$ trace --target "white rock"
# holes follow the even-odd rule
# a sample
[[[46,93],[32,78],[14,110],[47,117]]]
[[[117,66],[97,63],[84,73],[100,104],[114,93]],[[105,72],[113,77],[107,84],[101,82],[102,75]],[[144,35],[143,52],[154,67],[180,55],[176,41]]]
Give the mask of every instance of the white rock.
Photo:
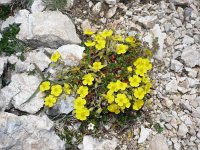
[[[30,102],[25,103],[31,96],[38,87],[41,81],[38,77],[30,75],[24,73],[22,74],[16,74],[12,75],[11,82],[10,84],[2,89],[0,93],[0,103],[1,109],[3,110],[7,109],[10,102],[12,99],[12,103],[16,109],[27,112],[33,114],[37,112],[42,108],[44,103],[43,99],[43,95],[39,92],[36,96],[29,101]],[[2,102],[6,102],[6,105],[1,105]],[[2,96],[5,99],[1,99]]]
[[[27,53],[26,56],[26,61],[24,62],[30,62],[28,63],[36,64],[39,68],[41,71],[42,71],[48,67],[50,63],[51,62],[49,57],[46,55],[40,50],[41,51],[34,50],[32,51]]]
[[[171,67],[170,65],[171,70],[174,70],[176,72],[182,72],[183,66],[183,64],[176,60],[172,59],[171,62]]]
[[[115,0],[105,0],[106,3],[110,5],[114,5],[118,2]]]
[[[0,114],[0,128],[1,134],[0,139],[0,149],[5,150],[19,150],[24,148],[27,150],[51,150],[49,149],[56,150],[65,150],[65,142],[60,139],[55,133],[54,129],[54,125],[52,121],[47,118],[46,116],[40,117],[31,115],[27,116],[17,116],[13,114],[3,112],[1,113]]]
[[[21,73],[26,72],[28,67],[31,65],[30,62],[27,62],[19,60],[19,61],[16,62],[15,67],[15,72],[17,73]]]
[[[200,50],[197,50],[196,47],[186,47],[183,51],[181,57],[182,61],[183,59],[184,61],[186,65],[186,66],[191,67],[200,66]]]
[[[185,66],[185,70],[188,72],[188,76],[193,77],[191,78],[196,78],[197,76],[197,71],[193,69],[186,67]]]
[[[34,1],[31,7],[31,12],[34,13],[41,12],[45,9],[45,5],[43,1],[41,0],[34,0]]]
[[[158,16],[144,16],[146,17],[139,16],[135,16],[133,19],[144,27],[148,29],[153,28],[158,18],[156,17]]]
[[[185,35],[182,42],[184,42],[182,43],[186,45],[193,44],[194,43],[194,39],[191,37],[187,35]]]
[[[4,4],[2,5],[7,4],[9,4],[13,1],[11,0],[0,0],[0,4]]]
[[[198,108],[192,110],[192,115],[193,117],[197,117],[200,118],[200,107],[196,107]]]
[[[151,140],[148,148],[146,149],[149,150],[168,150],[168,145],[165,137],[161,134],[158,134],[154,136],[152,140]]]
[[[91,136],[87,135],[83,137],[83,146],[79,149],[84,150],[115,150],[117,146],[119,141],[115,138],[111,139],[113,140],[108,140],[102,139],[104,140],[99,140],[95,138],[94,138]]]
[[[185,137],[188,132],[188,128],[187,127],[183,122],[180,126],[179,124],[178,133],[177,134],[182,137]]]
[[[100,2],[96,3],[92,9],[92,12],[96,15],[100,13],[102,4],[103,3]]]
[[[161,60],[162,60],[164,53],[163,49],[164,45],[164,41],[166,37],[166,35],[164,32],[163,34],[160,28],[159,24],[156,24],[152,30],[151,30],[154,36],[154,38],[158,38],[159,49],[158,50],[154,56],[156,59]]]
[[[16,16],[15,17],[15,22],[21,24],[20,26],[20,30],[17,36],[17,38],[32,45],[37,47],[42,46],[50,47],[55,48],[64,44],[73,43],[79,43],[81,42],[76,33],[75,27],[71,20],[65,15],[58,11],[48,11],[35,13],[31,14],[26,10],[20,10]]]
[[[10,27],[8,26],[12,24],[15,22],[15,18],[13,16],[9,16],[2,24],[1,27],[1,31],[3,31],[6,27]]]
[[[141,126],[140,136],[138,140],[138,143],[142,143],[147,139],[149,135],[152,130],[147,128],[144,128],[144,126]]]
[[[67,44],[69,45],[64,45],[58,48],[58,51],[61,55],[66,65],[73,66],[77,65],[82,58],[83,52],[85,49],[85,48],[78,45],[72,44]]]
[[[187,5],[193,2],[193,0],[169,0],[169,2],[174,3],[176,5]]]
[[[176,93],[178,88],[178,82],[176,80],[172,80],[166,84],[165,88],[167,92],[172,93]]]
[[[7,64],[7,58],[5,57],[0,57],[0,77],[1,77]]]
[[[117,8],[117,6],[110,8],[106,14],[106,18],[111,18],[115,15]]]

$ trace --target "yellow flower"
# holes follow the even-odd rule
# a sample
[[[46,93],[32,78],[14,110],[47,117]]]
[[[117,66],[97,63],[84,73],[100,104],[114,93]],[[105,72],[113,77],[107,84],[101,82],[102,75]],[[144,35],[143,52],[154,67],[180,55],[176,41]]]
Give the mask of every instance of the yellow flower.
[[[140,67],[136,69],[135,72],[137,75],[143,76],[147,73],[147,69],[144,67]]]
[[[92,83],[94,80],[94,78],[90,72],[89,74],[87,74],[83,76],[83,81],[81,82],[85,85],[92,85]]]
[[[135,75],[132,76],[134,77],[129,77],[129,81],[131,86],[134,87],[138,87],[141,81],[141,78],[139,76]]]
[[[122,54],[126,53],[127,49],[128,51],[128,46],[123,44],[118,44],[116,49],[117,53],[118,54]]]
[[[127,71],[130,72],[132,72],[133,68],[132,70],[132,66],[128,66],[130,67],[127,67]]]
[[[129,104],[129,100],[125,94],[117,94],[117,98],[116,96],[115,101],[118,105],[118,106],[122,106],[127,104],[128,102]]]
[[[145,74],[142,78],[142,82],[145,83],[145,84],[150,82],[150,80],[148,76],[146,75]]]
[[[148,70],[152,69],[152,65],[149,60],[150,59],[144,58],[140,58],[142,57],[139,58],[133,63],[135,67],[136,65],[136,68],[145,68],[143,69]]]
[[[101,36],[105,38],[108,37],[112,36],[113,32],[112,30],[104,30],[101,34]]]
[[[88,47],[91,47],[95,45],[95,42],[88,40],[89,41],[83,43]]]
[[[134,48],[136,40],[134,37],[130,36],[126,38],[125,41],[130,44],[132,45],[130,46],[133,46]]]
[[[64,84],[64,90],[66,94],[70,95],[71,94],[71,90],[69,84],[65,83]]]
[[[51,94],[55,96],[59,96],[62,92],[62,86],[57,84],[58,85],[53,85],[51,88]]]
[[[101,34],[98,34],[94,36],[95,41],[99,43],[99,41],[104,41],[105,40],[102,36]]]
[[[149,81],[148,84],[147,82],[144,88],[146,93],[150,93],[152,85]]]
[[[139,99],[143,99],[146,93],[144,89],[142,87],[138,87],[138,88],[134,90],[134,96]]]
[[[96,50],[97,49],[98,50],[103,50],[101,49],[105,48],[106,42],[105,40],[100,40],[96,42],[98,43],[95,45]]]
[[[82,97],[79,97],[75,99],[74,102],[74,107],[75,109],[79,109],[84,108],[85,103],[86,105],[86,100],[81,98]]]
[[[118,89],[123,91],[127,88],[128,84],[124,82],[122,82],[119,80],[117,80],[116,85]]]
[[[51,60],[53,62],[57,62],[57,61],[61,56],[59,52],[57,50],[53,55],[52,53]]]
[[[81,98],[87,97],[86,96],[88,93],[88,87],[86,86],[80,86],[78,90],[77,91],[78,95],[79,93]]]
[[[76,110],[76,118],[82,121],[86,120],[89,115],[90,115],[90,112],[87,108],[83,107],[85,108],[77,109]]]
[[[89,29],[87,29],[84,31],[84,35],[89,35],[90,36],[94,34],[94,32]]]
[[[123,40],[122,36],[121,35],[117,35],[117,34],[113,36],[113,40],[116,41],[122,42]]]
[[[108,91],[105,97],[108,101],[108,103],[110,103],[114,102],[115,97],[114,96],[112,91]]]
[[[41,83],[40,86],[40,91],[43,92],[50,89],[50,82],[49,81],[45,81]]]
[[[110,82],[107,86],[108,89],[113,92],[117,92],[118,90],[118,89],[115,82]]]
[[[133,109],[136,110],[140,110],[144,104],[144,100],[139,99],[135,101],[133,105]]]
[[[53,96],[52,95],[48,95],[50,96],[45,97],[45,104],[44,102],[45,106],[51,107],[55,104],[57,99]]]
[[[102,62],[94,62],[92,67],[91,68],[92,70],[97,71],[98,71],[104,67],[105,66],[100,63]]]
[[[119,114],[120,113],[119,106],[116,104],[112,104],[107,107],[107,108],[110,112],[114,112],[115,114]]]

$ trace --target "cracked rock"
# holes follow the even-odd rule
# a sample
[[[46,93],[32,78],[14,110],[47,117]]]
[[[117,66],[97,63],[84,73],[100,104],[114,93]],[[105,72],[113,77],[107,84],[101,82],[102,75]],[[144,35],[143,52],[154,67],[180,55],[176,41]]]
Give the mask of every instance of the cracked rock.
[[[151,140],[148,148],[146,149],[149,150],[168,150],[168,147],[166,139],[162,134],[158,134],[154,136],[152,140]]]

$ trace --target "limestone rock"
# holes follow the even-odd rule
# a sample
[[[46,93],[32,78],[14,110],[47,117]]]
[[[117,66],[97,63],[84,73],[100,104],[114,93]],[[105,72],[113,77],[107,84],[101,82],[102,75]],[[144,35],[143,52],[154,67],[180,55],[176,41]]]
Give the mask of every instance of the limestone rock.
[[[10,27],[8,26],[12,24],[15,22],[15,18],[13,16],[9,16],[2,24],[1,27],[1,31],[3,31],[6,27]]]
[[[58,48],[58,51],[61,55],[66,65],[73,66],[77,65],[82,58],[83,52],[85,49],[85,48],[78,45],[72,44],[67,44],[69,45],[64,45]]]
[[[43,107],[44,102],[43,100],[43,96],[40,92],[30,101],[26,103],[25,103],[30,97],[38,87],[41,81],[42,80],[37,77],[32,75],[28,75],[25,73],[21,73],[23,74],[13,74],[11,79],[11,83],[7,86],[2,89],[0,93],[0,110],[4,111],[5,109],[9,108],[9,104],[12,103],[16,109],[27,112],[33,114],[39,111],[41,107]]]
[[[171,60],[171,70],[174,70],[176,72],[182,72],[183,66],[183,64],[176,60]]]
[[[54,129],[53,122],[46,117],[47,116],[40,117],[31,115],[27,116],[17,116],[13,114],[2,112],[0,115],[0,149],[5,150],[19,150],[24,148],[27,150],[51,150],[49,149],[58,150],[65,150],[65,142],[60,139],[55,133]]]
[[[138,143],[142,143],[147,139],[149,135],[152,130],[147,128],[144,128],[144,126],[141,126],[140,136],[138,140]]]
[[[117,8],[117,6],[110,8],[106,14],[106,18],[111,18],[115,15]]]
[[[158,19],[157,16],[144,16],[146,17],[138,16],[140,17],[137,16],[133,18],[135,19],[134,20],[143,26],[143,27],[148,29],[153,28],[156,23],[157,19]]]
[[[178,88],[178,84],[176,80],[172,80],[166,84],[166,88],[165,86],[167,92],[172,93],[176,93]]]
[[[0,5],[6,5],[11,3],[13,1],[11,0],[0,0]]]
[[[188,131],[188,130],[187,126],[183,123],[180,125],[179,126],[178,131],[178,135],[183,137],[186,136],[186,135]]]
[[[174,3],[176,5],[188,5],[194,1],[192,0],[169,0],[169,2]]]
[[[200,66],[200,50],[197,50],[196,47],[186,47],[183,51],[181,57],[181,59],[185,62],[186,66],[191,67]]]
[[[76,33],[75,27],[71,20],[65,15],[58,11],[48,11],[35,13],[31,14],[26,10],[20,10],[18,14],[16,15],[15,20],[16,23],[20,23],[20,30],[17,36],[17,38],[31,45],[36,47],[43,46],[49,47],[56,48],[64,44],[73,43],[79,43],[81,42]]]
[[[7,58],[5,57],[1,57],[0,60],[0,78],[1,76],[2,75],[7,64]]]
[[[34,0],[34,1],[31,7],[31,12],[34,13],[41,12],[45,9],[45,5],[43,1],[41,0]]]
[[[146,149],[149,150],[168,150],[169,149],[167,143],[166,139],[162,134],[158,134],[154,136],[152,140],[151,140],[148,148]]]
[[[102,4],[103,3],[99,2],[97,3],[96,3],[92,9],[92,12],[96,15],[98,15],[100,13]]]
[[[110,5],[114,5],[118,2],[115,0],[105,0],[106,3]]]
[[[184,42],[182,43],[186,45],[193,44],[194,43],[194,39],[191,37],[187,35],[185,35],[182,42]]]

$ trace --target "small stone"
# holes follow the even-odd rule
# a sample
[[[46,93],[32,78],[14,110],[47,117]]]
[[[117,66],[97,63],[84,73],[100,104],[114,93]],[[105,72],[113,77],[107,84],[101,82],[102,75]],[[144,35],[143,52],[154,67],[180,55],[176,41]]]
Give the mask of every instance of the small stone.
[[[118,2],[115,0],[105,0],[106,3],[110,5],[114,5]]]
[[[177,134],[182,137],[185,137],[188,132],[188,128],[187,127],[183,122],[180,126],[179,124],[178,133]]]
[[[140,17],[137,16],[133,19],[135,20],[145,28],[148,29],[153,28],[156,23],[158,19],[157,16],[144,16],[146,17],[138,16]]]
[[[34,13],[41,12],[45,9],[45,5],[43,1],[41,0],[34,0],[32,5],[31,8],[31,12]]]
[[[167,92],[172,93],[176,93],[178,88],[178,84],[176,80],[172,80],[166,84],[165,88]]]
[[[1,57],[0,60],[1,64],[0,62],[0,77],[1,77],[7,64],[7,58],[5,57]]]
[[[200,118],[200,107],[195,108],[197,109],[192,109],[192,115],[193,117],[197,117]]]
[[[158,134],[154,136],[152,140],[151,140],[148,148],[146,149],[149,150],[168,150],[169,149],[168,146],[166,139],[162,134]]]
[[[0,0],[0,5],[6,5],[11,3],[13,1],[11,0]]]
[[[106,18],[108,18],[108,19],[113,17],[115,15],[117,8],[117,6],[110,8],[106,14]]]
[[[197,76],[197,71],[191,68],[185,67],[185,69],[188,73],[188,77],[189,76],[193,78],[196,78]]]
[[[171,60],[171,68],[170,66],[171,70],[174,70],[176,72],[182,72],[183,66],[183,64],[176,60]]]
[[[191,37],[187,35],[185,35],[182,42],[184,43],[182,44],[189,45],[194,43],[194,39]]]
[[[147,128],[144,128],[144,126],[141,126],[140,136],[138,140],[138,143],[142,143],[147,139],[149,135],[152,130]]]
[[[102,4],[103,3],[99,2],[97,3],[96,3],[92,9],[92,12],[96,15],[98,15],[100,13]]]

